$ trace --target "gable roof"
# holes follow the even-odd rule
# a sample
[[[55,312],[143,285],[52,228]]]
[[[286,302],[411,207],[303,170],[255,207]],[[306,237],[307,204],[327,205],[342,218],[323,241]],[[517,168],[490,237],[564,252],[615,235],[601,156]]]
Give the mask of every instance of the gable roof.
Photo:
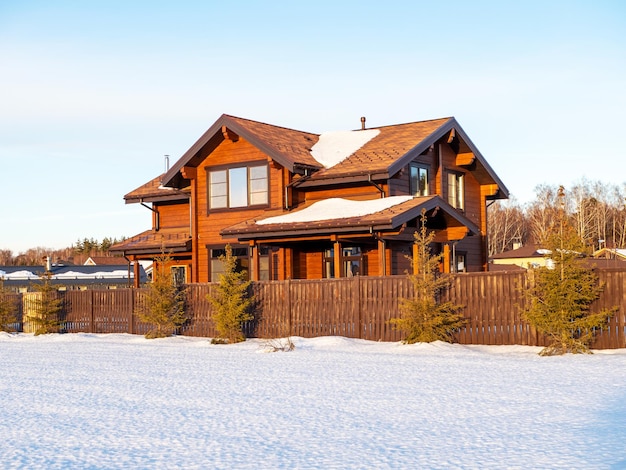
[[[388,178],[392,176],[442,138],[453,144],[456,148],[458,153],[467,155],[467,160],[458,164],[472,169],[473,176],[482,184],[495,184],[499,189],[496,198],[507,198],[509,194],[508,190],[454,118],[449,117],[438,119],[372,128],[380,131],[378,135],[367,142],[346,159],[334,166],[319,171],[297,186],[303,187],[331,183],[336,180],[351,177],[355,180],[364,179]]]
[[[311,234],[321,235],[343,232],[355,232],[393,230],[405,223],[420,216],[422,209],[427,211],[442,210],[447,223],[451,225],[466,226],[471,233],[480,234],[479,228],[472,222],[438,196],[414,197],[409,198],[397,196],[384,199],[397,202],[374,212],[358,211],[353,215],[349,212],[335,211],[343,214],[332,218],[328,217],[321,220],[310,220],[306,216],[281,219],[284,215],[275,223],[268,223],[270,218],[251,219],[226,228],[221,231],[222,235],[236,236],[241,240],[256,238],[288,236]],[[288,214],[300,214],[314,208],[316,204],[325,203],[329,201],[319,201],[294,211]],[[338,198],[329,202],[337,207],[345,200]],[[357,205],[363,205],[373,202],[369,201],[349,201]]]
[[[457,147],[459,153],[468,155],[460,164],[471,168],[474,175],[481,184],[494,184],[499,188],[495,198],[508,198],[508,190],[453,117],[366,129],[379,130],[378,134],[349,156],[333,166],[326,168],[312,156],[311,149],[319,141],[320,135],[295,130],[223,114],[173,166],[160,180],[165,187],[182,188],[188,185],[182,174],[183,166],[196,166],[231,133],[244,138],[293,173],[312,170],[312,175],[301,180],[298,185],[303,187],[322,184],[330,184],[337,179],[354,178],[365,181],[374,177],[384,179],[393,175],[443,137]]]
[[[287,168],[292,172],[297,172],[298,169],[319,169],[323,166],[313,158],[310,152],[311,147],[317,142],[319,136],[316,134],[299,131],[223,114],[192,146],[170,169],[162,178],[163,185],[181,188],[187,185],[180,172],[184,166],[197,167],[208,153],[218,146],[225,138],[223,130],[231,131],[245,139],[268,155],[275,161]]]

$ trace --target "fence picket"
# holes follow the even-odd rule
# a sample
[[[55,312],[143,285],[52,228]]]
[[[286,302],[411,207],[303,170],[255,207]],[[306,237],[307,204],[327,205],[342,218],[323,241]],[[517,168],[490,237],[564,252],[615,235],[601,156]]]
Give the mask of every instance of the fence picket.
[[[371,340],[397,341],[403,338],[401,332],[394,329],[389,320],[400,315],[400,301],[413,295],[413,287],[408,276],[385,276],[314,280],[265,281],[253,283],[253,292],[256,298],[255,319],[243,326],[246,336],[267,337],[338,335]],[[515,344],[544,346],[547,341],[524,321],[521,313],[524,301],[524,292],[532,282],[532,276],[525,272],[496,272],[492,273],[468,273],[457,275],[445,298],[463,306],[461,311],[467,319],[466,325],[456,334],[455,339],[462,344]],[[141,289],[108,290],[66,291],[61,293],[63,309],[61,316],[65,332],[118,333],[145,334],[150,326],[138,320],[134,312],[141,303],[146,291]],[[592,312],[618,305],[619,310],[604,330],[598,331],[592,347],[600,349],[613,348],[626,348],[626,270],[607,269],[597,271],[605,289],[592,306]],[[212,308],[207,299],[212,287],[209,283],[186,285],[186,309],[190,320],[178,330],[180,334],[191,336],[214,337],[216,332],[212,318]],[[25,314],[29,308],[29,294],[4,294],[16,299],[18,310],[16,330],[24,330]]]

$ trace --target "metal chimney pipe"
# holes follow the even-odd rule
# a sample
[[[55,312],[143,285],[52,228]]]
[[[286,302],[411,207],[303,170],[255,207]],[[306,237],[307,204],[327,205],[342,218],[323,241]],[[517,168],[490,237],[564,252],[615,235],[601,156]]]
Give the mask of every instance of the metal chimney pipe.
[[[365,130],[365,127],[366,117],[362,117],[360,118],[361,122],[361,130]]]

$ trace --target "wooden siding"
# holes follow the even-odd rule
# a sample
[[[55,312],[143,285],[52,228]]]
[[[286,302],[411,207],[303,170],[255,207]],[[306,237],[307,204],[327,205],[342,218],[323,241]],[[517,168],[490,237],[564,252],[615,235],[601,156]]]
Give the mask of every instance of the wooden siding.
[[[238,244],[237,238],[224,238],[219,234],[223,228],[231,226],[251,218],[263,216],[268,210],[281,208],[284,200],[283,195],[283,173],[282,168],[272,163],[269,157],[244,139],[240,138],[237,142],[223,141],[199,166],[196,183],[198,188],[196,205],[198,214],[198,247],[197,278],[199,282],[208,282],[209,268],[209,252],[205,246],[213,245]],[[207,168],[228,165],[234,166],[245,163],[265,161],[269,163],[269,207],[235,209],[208,211],[208,193]]]
[[[310,202],[333,198],[343,198],[355,200],[368,200],[382,198],[381,193],[374,185],[367,183],[361,183],[358,185],[353,184],[336,186],[330,188],[324,187],[320,189],[309,189],[304,195],[298,198]]]
[[[243,326],[248,337],[273,338],[291,336],[311,337],[325,335],[336,335],[378,341],[400,341],[403,335],[391,327],[389,320],[400,315],[399,303],[402,298],[411,298],[413,290],[408,276],[386,276],[315,280],[268,281],[253,283],[252,287],[255,298],[255,319]],[[494,273],[477,273],[457,275],[447,298],[463,306],[462,312],[468,323],[455,334],[455,340],[463,344],[546,346],[546,338],[540,335],[524,321],[522,316],[523,290],[529,283],[527,272]],[[62,319],[64,332],[121,333],[145,334],[149,327],[139,321],[134,312],[145,295],[146,289],[119,289],[108,291],[74,291],[58,292],[63,304]],[[626,270],[599,270],[598,274],[605,287],[600,297],[592,306],[592,311],[614,306],[619,306],[619,313],[611,318],[607,328],[597,331],[592,347],[598,349],[626,348]],[[179,331],[181,335],[214,337],[216,333],[211,317],[213,310],[206,298],[214,284],[194,284],[186,286],[186,310],[191,318]],[[17,327],[21,330],[22,315],[20,310]],[[24,299],[23,294],[17,294],[17,299]]]
[[[159,214],[159,218],[160,228],[169,228],[190,227],[190,210],[189,203],[179,203],[157,203],[154,205]]]

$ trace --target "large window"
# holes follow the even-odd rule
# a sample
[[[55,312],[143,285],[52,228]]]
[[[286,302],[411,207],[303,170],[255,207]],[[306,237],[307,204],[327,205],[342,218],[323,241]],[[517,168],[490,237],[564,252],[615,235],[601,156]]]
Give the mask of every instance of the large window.
[[[416,196],[426,196],[429,194],[428,181],[428,168],[427,166],[414,163],[410,164],[410,187],[411,195]]]
[[[225,248],[213,248],[209,250],[210,258],[210,282],[219,282],[220,278],[225,272],[225,268],[224,263],[221,258],[223,258],[226,254]],[[243,269],[249,273],[249,262],[248,249],[244,247],[232,247],[232,254],[236,259],[236,271],[241,272]]]
[[[341,275],[347,277],[363,275],[365,270],[363,264],[364,258],[360,247],[356,246],[346,247],[342,247],[341,254],[341,260],[342,266]],[[324,278],[331,278],[335,277],[334,268],[334,248],[325,250],[324,257]]]
[[[464,207],[464,176],[462,173],[450,172],[448,174],[448,203],[454,207],[463,211]]]
[[[225,273],[224,264],[221,258],[225,256],[226,252],[225,248],[220,247],[209,249],[210,265],[210,282],[219,282],[220,275]],[[237,265],[236,269],[238,272],[246,270],[248,280],[250,278],[250,271],[253,267],[251,262],[249,248],[245,247],[232,247],[232,254],[237,260]],[[261,245],[259,248],[259,280],[270,280],[270,257],[272,250],[267,246]]]
[[[264,164],[262,165],[252,165],[248,166],[208,171],[208,193],[209,209],[234,208],[262,205],[266,205],[269,201],[268,166]]]

